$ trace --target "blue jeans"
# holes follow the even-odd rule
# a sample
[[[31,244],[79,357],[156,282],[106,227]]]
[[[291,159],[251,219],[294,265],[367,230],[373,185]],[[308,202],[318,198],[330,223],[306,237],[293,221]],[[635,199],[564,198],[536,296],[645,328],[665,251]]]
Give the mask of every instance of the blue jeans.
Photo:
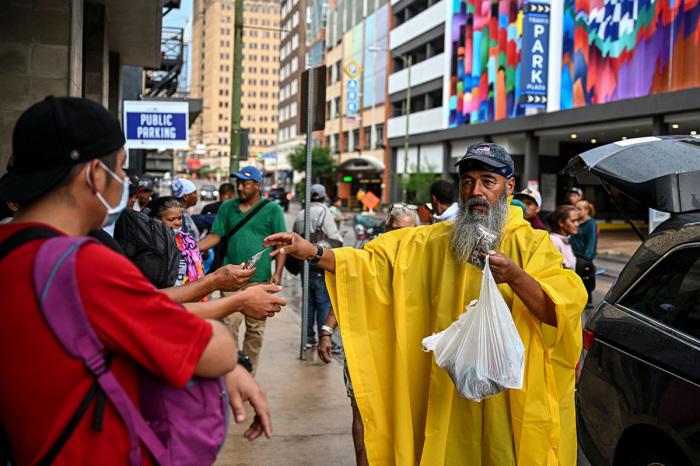
[[[321,328],[327,318],[331,305],[330,299],[325,282],[325,271],[311,268],[309,271],[309,297],[307,327],[307,339],[315,339],[314,324],[315,322],[319,337],[321,333]]]

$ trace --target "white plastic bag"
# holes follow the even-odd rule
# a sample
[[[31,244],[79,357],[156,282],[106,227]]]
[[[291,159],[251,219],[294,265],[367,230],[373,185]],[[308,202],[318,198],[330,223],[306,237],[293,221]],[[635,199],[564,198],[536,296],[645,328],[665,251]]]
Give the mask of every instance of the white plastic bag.
[[[478,303],[475,299],[467,307],[467,311],[446,329],[422,340],[424,351],[433,351],[437,365],[447,371],[460,394],[468,399],[479,401],[510,388],[521,389],[523,384],[525,351],[522,341],[517,331],[509,309],[498,289],[489,267],[489,258],[487,254]]]

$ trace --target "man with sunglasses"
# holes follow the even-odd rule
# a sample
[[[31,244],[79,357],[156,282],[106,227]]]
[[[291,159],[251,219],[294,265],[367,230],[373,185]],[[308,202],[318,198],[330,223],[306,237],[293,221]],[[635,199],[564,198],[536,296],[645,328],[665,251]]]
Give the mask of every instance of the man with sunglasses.
[[[330,250],[317,247],[292,234],[278,234],[267,238],[264,245],[281,247],[272,254],[288,254],[307,260],[326,270],[326,283],[340,327],[355,395],[363,421],[368,462],[384,463],[536,465],[575,464],[577,449],[574,406],[574,376],[582,341],[580,316],[588,297],[581,281],[573,271],[562,269],[562,257],[545,232],[533,229],[523,217],[521,209],[508,205],[514,188],[513,161],[504,148],[485,142],[472,145],[458,162],[460,195],[459,210],[455,221],[386,233],[369,243],[362,251],[345,248]],[[421,339],[448,328],[479,295],[482,271],[468,262],[475,245],[482,240],[483,227],[497,233],[489,251],[489,265],[525,347],[525,375],[522,389],[500,392],[478,403],[460,396],[448,374],[436,364],[432,355],[422,351]],[[487,252],[478,255],[484,261]]]

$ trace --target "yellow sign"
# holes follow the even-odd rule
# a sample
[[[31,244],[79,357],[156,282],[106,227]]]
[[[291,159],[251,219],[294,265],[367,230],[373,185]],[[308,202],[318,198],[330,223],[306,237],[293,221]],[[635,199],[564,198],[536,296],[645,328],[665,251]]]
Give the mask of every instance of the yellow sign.
[[[345,67],[344,70],[345,72],[350,78],[354,78],[361,73],[361,69],[359,65],[354,61],[350,61]]]

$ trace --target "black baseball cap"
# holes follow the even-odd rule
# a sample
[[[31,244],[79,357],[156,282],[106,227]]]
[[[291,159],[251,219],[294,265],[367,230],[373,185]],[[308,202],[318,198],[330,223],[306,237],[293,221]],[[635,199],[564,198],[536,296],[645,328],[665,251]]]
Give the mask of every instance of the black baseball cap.
[[[47,192],[59,183],[75,165],[113,153],[124,146],[125,138],[119,120],[101,105],[88,99],[69,97],[49,97],[33,105],[20,116],[15,125],[12,138],[12,154],[7,176],[0,180],[0,198],[22,203],[32,201]]]
[[[513,160],[504,148],[493,143],[483,142],[479,142],[469,146],[465,154],[454,166],[458,167],[460,177],[464,173],[471,170],[485,170],[493,172],[509,178],[513,176],[514,168]]]

